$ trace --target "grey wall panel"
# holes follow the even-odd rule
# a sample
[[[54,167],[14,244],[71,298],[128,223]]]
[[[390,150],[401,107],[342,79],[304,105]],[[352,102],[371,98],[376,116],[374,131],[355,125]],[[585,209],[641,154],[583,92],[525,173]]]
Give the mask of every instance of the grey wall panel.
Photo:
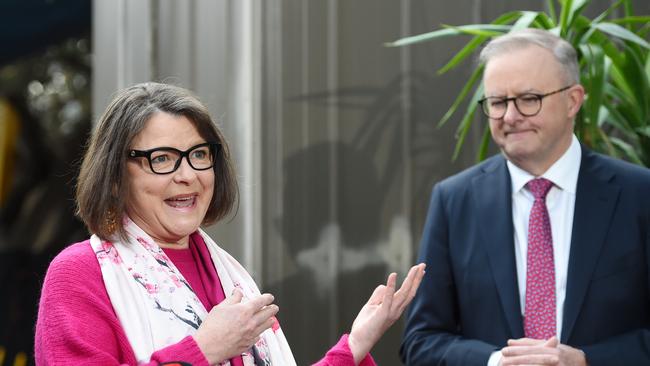
[[[404,7],[402,3],[350,2],[296,2],[283,2],[281,21],[281,54],[271,47],[265,54],[265,61],[282,69],[282,81],[274,83],[283,96],[269,95],[263,99],[267,110],[282,110],[280,148],[272,141],[267,141],[276,158],[279,150],[283,151],[282,213],[280,227],[283,245],[267,251],[286,250],[288,255],[282,256],[284,276],[270,263],[265,267],[274,272],[273,281],[264,284],[277,295],[281,309],[280,318],[300,365],[316,360],[343,332],[348,331],[356,313],[376,285],[384,280],[389,270],[404,270],[412,260],[411,230],[408,217],[410,204],[403,194],[409,163],[409,149],[404,142],[410,139],[410,123],[404,117],[402,94],[406,79],[400,75],[405,68],[401,63],[403,50],[386,49],[382,43],[401,34],[401,17],[394,18]],[[399,342],[399,327],[385,341],[393,347],[377,347],[377,355],[386,364],[396,364],[396,346]],[[305,338],[318,330],[318,337]],[[270,61],[282,56],[282,63]]]
[[[93,69],[92,73],[93,81],[93,115],[97,118],[109,103],[115,91],[135,83],[150,80],[152,76],[152,69],[155,62],[152,58],[153,54],[152,34],[151,1],[147,0],[133,2],[124,0],[107,1],[93,1]]]

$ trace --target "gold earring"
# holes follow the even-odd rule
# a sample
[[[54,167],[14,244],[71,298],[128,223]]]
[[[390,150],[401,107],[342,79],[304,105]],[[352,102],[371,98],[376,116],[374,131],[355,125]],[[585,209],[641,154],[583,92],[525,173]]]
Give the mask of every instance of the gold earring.
[[[106,214],[104,221],[104,228],[107,234],[113,234],[117,229],[117,222],[115,212],[111,209],[109,209]]]

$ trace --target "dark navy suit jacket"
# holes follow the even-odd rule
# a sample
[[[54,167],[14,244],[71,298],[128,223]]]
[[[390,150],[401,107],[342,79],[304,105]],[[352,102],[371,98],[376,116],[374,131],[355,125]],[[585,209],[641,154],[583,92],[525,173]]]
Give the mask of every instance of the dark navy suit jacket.
[[[434,365],[485,366],[491,353],[504,347],[508,339],[524,337],[515,260],[510,178],[505,159],[499,155],[441,182],[434,187],[420,249],[419,260],[427,264],[426,275],[408,312],[406,327],[400,354],[406,365]],[[590,366],[610,365],[650,365],[650,170],[597,154],[583,148],[577,187],[561,338],[562,343],[582,349],[586,354]]]

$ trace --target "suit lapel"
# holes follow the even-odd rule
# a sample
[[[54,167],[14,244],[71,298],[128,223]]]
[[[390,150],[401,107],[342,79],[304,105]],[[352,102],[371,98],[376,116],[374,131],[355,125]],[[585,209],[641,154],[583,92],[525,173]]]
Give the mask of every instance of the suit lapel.
[[[520,307],[514,251],[514,235],[513,231],[511,181],[504,158],[498,155],[485,165],[484,174],[475,177],[472,183],[475,194],[476,214],[481,216],[481,236],[488,256],[491,269],[504,313],[508,323],[512,338],[519,338],[523,336],[523,324]],[[494,214],[503,212],[507,214]]]
[[[599,157],[590,151],[583,149],[583,156],[577,183],[576,197],[569,262],[561,341],[563,343],[567,343],[576,321],[602,248],[606,234],[609,228],[620,189],[617,185],[610,183],[613,176],[613,172],[602,169],[598,161]]]

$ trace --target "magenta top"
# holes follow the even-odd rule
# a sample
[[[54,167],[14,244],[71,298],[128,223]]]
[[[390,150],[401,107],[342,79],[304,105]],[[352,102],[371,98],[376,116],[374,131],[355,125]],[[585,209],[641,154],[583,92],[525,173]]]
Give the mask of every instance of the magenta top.
[[[35,345],[35,359],[37,365],[138,365],[134,352],[114,311],[103,282],[100,266],[88,240],[68,246],[51,262],[43,283],[36,326]],[[164,363],[182,361],[197,366],[209,366],[208,362],[192,336],[187,336],[177,343],[168,346],[154,352],[149,363],[143,364],[154,366]],[[347,341],[346,334],[315,366],[354,366],[354,360]],[[202,294],[197,294],[203,303],[211,304],[209,293],[214,293],[205,287],[205,283],[221,288],[220,282],[201,281],[201,286],[194,285],[195,279],[186,278],[195,290],[203,286]],[[376,364],[368,354],[359,366],[371,366]],[[209,269],[203,276],[208,275]]]
[[[162,248],[165,253],[181,273],[208,312],[215,306],[222,302],[226,297],[217,272],[211,260],[210,253],[201,236],[197,234],[190,236],[190,243],[188,249],[174,249]],[[231,366],[244,366],[241,356],[230,359]]]

